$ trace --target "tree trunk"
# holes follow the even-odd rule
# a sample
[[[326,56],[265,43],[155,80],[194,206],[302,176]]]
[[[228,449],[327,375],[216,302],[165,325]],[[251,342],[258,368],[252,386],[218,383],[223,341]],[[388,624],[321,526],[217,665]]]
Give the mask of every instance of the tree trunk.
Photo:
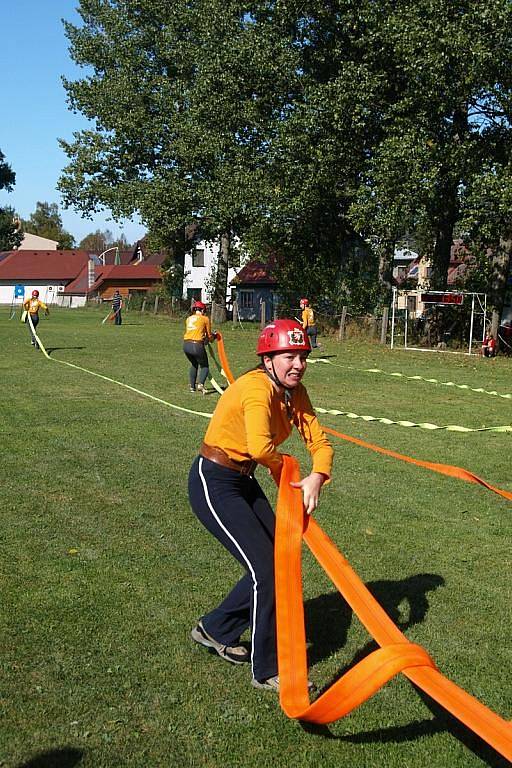
[[[395,242],[387,239],[379,248],[379,281],[383,293],[388,298],[390,297],[393,283],[393,276],[394,256]]]
[[[506,296],[508,276],[509,276],[512,263],[512,231],[503,234],[500,238],[499,246],[493,254],[492,259],[493,273],[491,283],[491,290],[490,301],[493,311],[492,316],[491,335],[496,339],[503,311]]]
[[[453,235],[458,212],[457,188],[454,186],[445,188],[445,193],[441,202],[444,215],[437,222],[432,265],[431,288],[435,290],[445,290],[447,286],[447,281],[451,255],[451,250],[453,242]]]
[[[226,231],[221,235],[215,280],[215,285],[212,300],[218,305],[216,319],[217,322],[225,322],[226,318],[226,307],[227,285],[228,269],[231,239],[230,232]]]

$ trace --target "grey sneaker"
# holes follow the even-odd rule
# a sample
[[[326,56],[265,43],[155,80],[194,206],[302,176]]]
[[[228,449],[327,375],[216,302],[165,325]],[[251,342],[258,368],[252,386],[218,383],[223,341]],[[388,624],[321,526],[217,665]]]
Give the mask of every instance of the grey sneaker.
[[[197,391],[203,394],[204,395],[206,391],[204,385],[200,383],[198,383],[196,387]]]
[[[216,641],[207,633],[200,620],[196,627],[192,629],[191,634],[192,639],[197,643],[202,645],[217,653],[220,657],[229,662],[235,664],[242,664],[250,661],[250,654],[246,647],[241,645],[235,646],[227,646]]]
[[[279,676],[277,675],[263,680],[252,679],[252,685],[256,688],[261,689],[272,690],[279,693]]]
[[[262,680],[257,680],[253,678],[252,684],[255,688],[276,691],[274,692],[279,692],[279,676],[278,675]],[[313,692],[315,689],[315,685],[310,681],[308,681],[308,691]]]

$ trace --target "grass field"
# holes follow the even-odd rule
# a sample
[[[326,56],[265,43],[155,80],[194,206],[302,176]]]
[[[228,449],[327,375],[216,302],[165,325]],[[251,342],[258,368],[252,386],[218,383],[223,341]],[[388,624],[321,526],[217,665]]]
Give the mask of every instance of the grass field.
[[[0,766],[9,768],[132,767],[236,768],[241,767],[462,768],[507,763],[399,676],[350,716],[326,728],[307,728],[285,718],[273,693],[252,689],[248,668],[234,668],[193,644],[188,635],[197,618],[217,602],[240,575],[238,566],[196,521],[189,509],[186,490],[188,470],[206,429],[206,418],[174,410],[117,385],[44,358],[30,346],[27,329],[1,309],[0,323],[2,512],[0,640]],[[444,674],[506,718],[512,718],[511,503],[481,487],[439,475],[335,439],[334,481],[325,489],[316,517],[408,638],[426,648]],[[363,371],[374,368],[512,393],[512,360],[391,351],[378,345],[340,344],[324,337],[322,351],[334,365],[310,364],[305,381],[314,405],[399,420],[478,427],[511,423],[511,400],[447,386]],[[182,322],[130,313],[121,328],[100,324],[104,312],[89,310],[55,311],[37,329],[53,358],[71,362],[183,407],[212,412],[218,395],[189,394],[186,361],[181,350]],[[511,490],[511,433],[482,432],[465,434],[407,428],[325,415],[320,421],[340,431],[417,458],[463,466],[494,485]],[[368,636],[306,551],[303,565],[311,678],[321,689],[370,649]],[[235,376],[253,365],[257,328],[233,329],[229,323],[222,331]],[[307,456],[295,437],[286,444],[307,469]],[[258,474],[273,501],[276,493],[261,469]]]

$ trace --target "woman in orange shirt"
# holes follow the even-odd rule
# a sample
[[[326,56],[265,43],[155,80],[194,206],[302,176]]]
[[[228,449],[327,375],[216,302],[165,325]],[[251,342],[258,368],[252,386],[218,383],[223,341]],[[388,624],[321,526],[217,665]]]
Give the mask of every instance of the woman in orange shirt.
[[[46,317],[50,314],[47,305],[39,300],[39,291],[36,289],[32,291],[31,298],[24,301],[23,305],[23,309],[26,313],[25,318],[25,322],[28,323],[28,316],[30,313],[30,317],[34,331],[39,323],[39,310],[44,309]],[[31,338],[31,343],[36,349],[40,349],[35,337],[29,323],[29,327]]]
[[[195,301],[192,306],[192,313],[186,320],[183,346],[183,350],[187,358],[191,364],[189,371],[189,384],[191,392],[200,391],[204,392],[204,385],[209,372],[208,358],[205,347],[205,342],[214,340],[215,336],[211,331],[210,322],[209,318],[205,315],[206,309],[206,305],[200,301]],[[197,382],[198,374],[200,380]]]
[[[302,311],[302,326],[309,338],[313,349],[320,346],[317,342],[317,328],[313,309],[309,305],[309,300],[303,297],[300,301],[300,307]]]
[[[301,380],[305,372],[311,345],[300,324],[292,320],[276,320],[262,330],[257,345],[260,365],[237,379],[222,395],[213,415],[198,456],[192,466],[189,478],[189,497],[193,511],[206,528],[220,541],[245,569],[246,573],[219,606],[203,616],[192,631],[192,638],[232,663],[252,662],[253,686],[278,691],[274,577],[274,513],[253,472],[260,463],[279,481],[283,459],[277,448],[296,426],[312,457],[312,472],[295,485],[301,489],[306,513],[312,513],[317,507],[321,488],[331,475],[332,449],[320,426]],[[240,642],[241,634],[251,627],[251,654]]]

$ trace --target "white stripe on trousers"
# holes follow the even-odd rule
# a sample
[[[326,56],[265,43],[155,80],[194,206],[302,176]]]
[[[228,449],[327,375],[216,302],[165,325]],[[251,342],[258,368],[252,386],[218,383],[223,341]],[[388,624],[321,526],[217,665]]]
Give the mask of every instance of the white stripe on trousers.
[[[257,581],[255,572],[248,558],[239,544],[233,536],[222,523],[211,502],[208,491],[206,480],[202,471],[203,458],[200,456],[198,468],[199,473],[202,483],[206,500],[212,515],[220,527],[235,546],[239,552],[247,566],[251,574],[253,581],[253,591],[254,595],[253,616],[251,638],[251,666],[253,670],[253,657],[255,644],[254,640],[256,624],[257,604]]]

